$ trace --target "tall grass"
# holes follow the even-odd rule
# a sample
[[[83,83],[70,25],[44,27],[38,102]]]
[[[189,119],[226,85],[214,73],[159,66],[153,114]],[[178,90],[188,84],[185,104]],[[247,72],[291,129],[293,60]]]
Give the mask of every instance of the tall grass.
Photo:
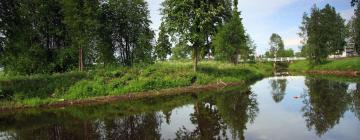
[[[3,99],[13,101],[32,106],[62,100],[67,100],[80,99],[98,96],[118,95],[136,92],[178,87],[216,83],[220,81],[225,82],[234,82],[250,80],[263,77],[272,74],[272,65],[267,63],[247,64],[243,64],[235,65],[227,63],[212,61],[206,61],[199,63],[199,72],[194,72],[192,68],[192,63],[188,61],[170,61],[168,62],[160,62],[146,66],[135,66],[131,68],[127,67],[99,67],[84,73],[70,73],[47,76],[46,75],[26,77],[15,77],[7,79],[0,79],[0,92]]]

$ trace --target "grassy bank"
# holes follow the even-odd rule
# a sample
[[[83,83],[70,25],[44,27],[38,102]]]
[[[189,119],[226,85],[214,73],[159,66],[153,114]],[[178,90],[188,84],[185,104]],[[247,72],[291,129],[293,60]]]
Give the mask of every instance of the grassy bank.
[[[115,67],[97,68],[84,73],[71,73],[51,75],[44,75],[25,77],[0,78],[0,94],[1,102],[0,106],[36,106],[66,100],[74,100],[100,96],[121,95],[128,93],[138,92],[171,88],[182,87],[194,85],[205,85],[220,82],[231,82],[246,81],[264,77],[272,73],[272,68],[271,64],[264,63],[254,64],[245,64],[235,65],[224,63],[211,61],[207,62],[201,62],[199,65],[199,71],[196,73],[192,71],[192,62],[178,62],[172,61],[170,62],[162,62],[147,66],[136,66],[131,68],[127,67]]]
[[[311,70],[320,70],[339,71],[360,71],[360,57],[355,57],[351,58],[347,58],[335,60],[330,60],[327,62],[323,64],[315,66],[311,66],[309,63],[309,61],[298,61],[289,65],[289,70],[295,72],[305,72]]]

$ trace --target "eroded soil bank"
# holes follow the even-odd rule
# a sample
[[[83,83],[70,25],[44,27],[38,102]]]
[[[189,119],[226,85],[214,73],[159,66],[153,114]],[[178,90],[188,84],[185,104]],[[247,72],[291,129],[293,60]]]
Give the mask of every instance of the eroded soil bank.
[[[360,76],[360,72],[358,71],[347,71],[331,70],[310,70],[305,72],[308,74],[315,75],[332,75],[339,76],[352,77],[356,77]]]

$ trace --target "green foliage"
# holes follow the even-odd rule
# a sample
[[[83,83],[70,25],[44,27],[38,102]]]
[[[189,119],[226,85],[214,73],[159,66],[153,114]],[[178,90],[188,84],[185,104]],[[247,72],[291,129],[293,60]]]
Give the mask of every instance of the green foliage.
[[[158,36],[157,44],[155,48],[155,54],[157,58],[157,59],[161,60],[165,60],[169,54],[170,56],[171,54],[171,44],[169,38],[169,37],[166,32],[164,26],[163,28],[163,23],[160,27],[159,38]]]
[[[180,42],[176,44],[175,47],[172,48],[172,53],[173,55],[171,57],[172,60],[175,60],[188,59],[190,55],[191,51],[191,50],[184,42]]]
[[[150,63],[153,61],[152,54],[153,49],[151,44],[153,40],[154,33],[151,31],[150,27],[149,13],[148,9],[147,4],[144,0],[135,0],[137,1],[129,0],[110,0],[108,4],[110,8],[110,15],[109,20],[111,27],[111,33],[107,35],[109,35],[112,40],[114,48],[116,49],[117,59],[121,64],[125,65],[130,66],[137,63]]]
[[[280,56],[285,57],[291,57],[295,56],[294,51],[290,48],[291,49],[287,49],[280,53]]]
[[[246,59],[251,60],[249,61],[255,62],[256,53],[256,49],[257,47],[253,40],[252,39],[248,33],[246,36],[246,44],[249,49],[247,53],[248,54],[243,54],[243,57],[246,62]]]
[[[243,56],[248,55],[249,49],[249,48],[246,43],[246,38],[244,29],[239,13],[235,11],[233,17],[219,29],[219,31],[215,36],[213,44],[215,49],[215,53],[216,59],[221,60],[226,60],[235,64],[237,64],[238,63],[239,55]]]
[[[139,63],[151,63],[154,61],[152,57],[153,47],[153,39],[154,33],[150,29],[149,13],[147,3],[143,0],[110,0],[106,2],[101,2],[97,0],[35,0],[29,1],[13,0],[11,1],[0,1],[0,58],[0,65],[4,66],[6,72],[12,74],[28,75],[41,73],[45,74],[70,71],[75,69],[77,64],[82,71],[83,65],[90,66],[97,63],[107,65],[112,64],[131,65]]]
[[[63,12],[61,4],[59,0],[55,0],[43,1],[39,0],[27,1],[13,0],[15,1],[1,1],[1,12],[0,17],[2,26],[0,28],[1,33],[4,38],[2,43],[3,54],[1,60],[6,72],[9,72],[23,74],[42,73],[57,72],[63,72],[72,68],[74,63],[72,63],[72,57],[64,57],[60,54],[69,48],[66,44],[66,39],[67,30],[64,30],[66,25],[62,22],[64,19]],[[66,66],[59,62],[67,61]]]
[[[95,61],[92,52],[95,48],[94,43],[97,34],[96,32],[99,24],[97,19],[97,15],[99,6],[99,1],[95,0],[64,0],[62,1],[64,13],[64,19],[63,21],[66,25],[69,31],[69,36],[71,47],[79,50],[79,67],[81,71],[84,65],[92,65]]]
[[[274,32],[270,38],[269,46],[270,44],[270,50],[265,53],[265,56],[269,58],[282,57],[291,57],[295,56],[294,52],[291,48],[289,49],[285,49],[284,43],[280,35],[279,35],[275,33]]]
[[[272,57],[283,57],[281,56],[280,56],[283,51],[285,50],[284,45],[284,43],[280,35],[279,35],[275,33],[273,33],[270,38],[270,43],[269,41],[270,49],[270,54],[271,54],[275,55]]]
[[[301,31],[299,34],[303,39],[302,43],[304,44],[303,49],[302,49],[309,59],[311,64],[314,65],[324,63],[330,54],[337,54],[341,53],[344,49],[346,33],[345,26],[345,21],[340,15],[340,14],[335,11],[335,8],[330,6],[331,5],[327,5],[322,9],[318,9],[315,5],[311,10],[310,17],[305,12],[303,19],[302,26],[300,27]]]
[[[231,2],[230,0],[211,1],[197,0],[165,0],[162,4],[162,8],[163,22],[166,29],[170,34],[173,38],[177,38],[187,44],[189,43],[191,48],[193,52],[194,66],[194,70],[196,71],[200,55],[200,52],[206,44],[208,44],[215,33],[215,28],[223,22],[226,18],[231,16]]]

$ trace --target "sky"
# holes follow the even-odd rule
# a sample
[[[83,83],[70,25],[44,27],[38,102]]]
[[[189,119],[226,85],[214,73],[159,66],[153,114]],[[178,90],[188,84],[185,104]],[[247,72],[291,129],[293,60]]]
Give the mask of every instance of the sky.
[[[285,48],[291,48],[296,51],[299,51],[299,46],[301,46],[300,40],[301,40],[297,33],[300,32],[299,27],[301,25],[303,13],[305,12],[309,13],[311,7],[315,4],[321,8],[328,4],[335,7],[336,11],[341,14],[343,18],[349,20],[354,12],[354,8],[350,4],[350,0],[239,0],[239,4],[238,7],[241,12],[241,16],[243,19],[243,23],[247,33],[249,33],[252,38],[255,42],[257,46],[257,54],[264,54],[269,48],[269,43],[270,37],[272,33],[276,33],[280,35],[283,39],[285,44]],[[164,0],[146,0],[149,6],[151,21],[152,21],[151,28],[157,32],[159,27],[161,23],[161,17],[160,12],[161,4]]]

